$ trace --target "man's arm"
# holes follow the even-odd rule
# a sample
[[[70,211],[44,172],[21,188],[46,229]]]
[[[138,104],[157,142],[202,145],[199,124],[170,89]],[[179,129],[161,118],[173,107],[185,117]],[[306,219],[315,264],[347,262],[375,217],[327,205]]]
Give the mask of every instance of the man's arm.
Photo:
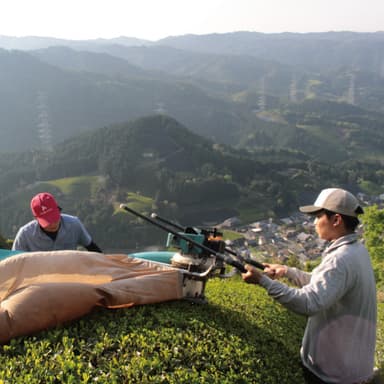
[[[285,266],[287,265],[275,264],[263,263],[265,267],[264,272],[267,276],[274,280],[279,278],[286,277],[294,284],[299,287],[303,287],[309,283],[311,278],[311,273],[303,271],[299,269],[291,267]]]
[[[243,279],[246,283],[259,284],[267,290],[268,294],[287,308],[297,313],[310,316],[325,308],[327,308],[343,296],[347,288],[346,281],[346,268],[342,264],[335,268],[331,263],[325,264],[318,268],[316,274],[310,282],[310,283],[301,288],[294,288],[275,280],[273,280],[264,273],[251,266],[246,265],[247,273],[242,274]]]

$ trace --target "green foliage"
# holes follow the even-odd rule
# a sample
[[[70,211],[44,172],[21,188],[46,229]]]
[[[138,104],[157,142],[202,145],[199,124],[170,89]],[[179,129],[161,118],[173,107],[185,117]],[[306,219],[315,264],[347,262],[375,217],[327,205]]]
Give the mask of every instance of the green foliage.
[[[229,230],[224,230],[223,233],[223,238],[226,240],[231,240],[231,241],[243,238],[244,236],[244,235],[238,232]]]
[[[241,279],[236,277],[229,280],[209,280],[206,291],[209,304],[196,304],[186,301],[171,302],[154,305],[139,306],[128,309],[111,310],[97,309],[87,316],[51,330],[13,340],[0,348],[0,383],[24,384],[61,383],[175,383],[216,383],[299,384],[304,383],[301,373],[299,351],[306,319],[289,312],[269,298],[262,288],[244,284]],[[381,330],[384,329],[384,304],[380,303],[376,365],[381,366],[384,361],[384,342]]]
[[[378,323],[376,335],[376,354],[375,359],[376,365],[380,370],[380,372],[382,380],[384,380],[384,304],[382,300],[378,305]]]
[[[0,248],[5,249],[10,249],[12,245],[8,239],[5,239],[0,233]]]
[[[91,186],[98,183],[99,181],[97,176],[80,176],[78,177],[72,177],[53,180],[49,181],[49,183],[59,189],[62,193],[67,195],[70,194],[75,194],[80,197],[90,196],[91,190]]]
[[[304,269],[305,271],[310,272],[316,267],[320,264],[321,260],[321,258],[318,258],[314,260],[309,260],[305,262]]]
[[[150,198],[136,193],[128,192],[127,195],[127,201],[130,207],[135,210],[141,212],[149,212],[153,206],[153,199]]]
[[[374,182],[361,179],[359,183],[359,188],[360,186],[361,190],[370,195],[380,195],[383,191],[383,185],[378,185]]]
[[[293,267],[300,268],[302,267],[302,264],[300,260],[297,255],[293,254],[290,254],[286,263],[289,267]]]
[[[365,208],[365,212],[362,218],[364,227],[364,236],[365,242],[370,254],[377,282],[380,287],[384,284],[384,209],[380,209],[376,206],[373,206]]]
[[[207,289],[208,305],[199,305],[181,301],[116,310],[97,310],[85,317],[68,325],[32,336],[17,339],[2,347],[0,358],[0,382],[9,383],[88,383],[96,381],[100,383],[246,383],[270,383],[301,384],[299,350],[305,319],[288,312],[268,298],[263,289],[246,285],[239,279],[213,280],[208,283]]]
[[[278,148],[254,148],[252,152],[240,151],[198,136],[171,118],[163,115],[150,116],[126,123],[95,130],[65,141],[52,152],[37,151],[4,156],[0,155],[0,185],[2,192],[0,203],[0,228],[6,237],[13,238],[18,228],[32,218],[29,207],[29,202],[33,194],[46,190],[55,194],[64,212],[77,216],[83,221],[98,244],[104,249],[126,249],[163,244],[160,233],[154,235],[154,230],[115,212],[120,203],[130,203],[134,209],[144,212],[154,211],[186,226],[191,225],[200,226],[206,223],[219,223],[230,217],[237,216],[244,224],[270,217],[282,217],[295,211],[304,197],[313,196],[326,185],[345,186],[355,191],[362,179],[377,186],[384,185],[384,175],[380,162],[355,161],[330,165],[312,159],[302,151]],[[319,113],[315,104],[296,106],[298,111],[292,119],[301,119],[303,114],[315,115]],[[149,200],[142,205],[136,196],[144,196]],[[134,199],[129,193],[137,194]]]

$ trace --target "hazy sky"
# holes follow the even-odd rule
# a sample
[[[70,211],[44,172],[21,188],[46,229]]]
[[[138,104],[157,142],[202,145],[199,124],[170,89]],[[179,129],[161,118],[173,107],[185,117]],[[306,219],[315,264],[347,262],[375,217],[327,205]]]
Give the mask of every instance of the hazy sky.
[[[73,39],[109,38],[123,36],[155,40],[172,35],[220,33],[244,30],[270,33],[281,32],[315,32],[348,30],[352,31],[367,32],[384,31],[384,0],[59,0],[0,0],[0,35],[17,36],[46,36]]]

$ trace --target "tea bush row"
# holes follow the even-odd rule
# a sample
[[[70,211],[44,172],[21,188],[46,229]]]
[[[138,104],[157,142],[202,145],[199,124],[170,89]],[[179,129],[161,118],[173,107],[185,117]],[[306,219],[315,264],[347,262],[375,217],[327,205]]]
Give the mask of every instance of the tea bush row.
[[[31,336],[12,340],[9,344],[2,346],[0,356],[0,383],[48,383],[117,383],[271,383],[299,384],[303,382],[300,366],[299,350],[306,319],[291,313],[272,301],[261,288],[244,284],[238,277],[227,280],[214,279],[208,282],[206,291],[208,304],[196,304],[186,301],[173,302],[116,310],[99,309],[84,317],[69,324]],[[380,333],[377,357],[381,360],[383,340]],[[379,316],[382,322],[382,309]]]

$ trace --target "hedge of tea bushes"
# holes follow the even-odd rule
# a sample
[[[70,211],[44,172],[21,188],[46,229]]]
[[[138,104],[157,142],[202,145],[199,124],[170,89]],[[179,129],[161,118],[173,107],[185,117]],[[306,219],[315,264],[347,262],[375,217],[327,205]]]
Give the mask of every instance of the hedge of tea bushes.
[[[0,348],[0,383],[106,383],[110,384],[131,383],[270,383],[299,384],[303,383],[300,365],[299,350],[306,318],[291,313],[272,301],[261,288],[244,284],[238,277],[226,280],[213,279],[209,281],[206,290],[208,304],[196,304],[186,301],[172,302],[115,310],[97,309],[87,316],[60,327],[31,336],[15,339]],[[380,336],[380,351],[382,348],[382,341]]]

